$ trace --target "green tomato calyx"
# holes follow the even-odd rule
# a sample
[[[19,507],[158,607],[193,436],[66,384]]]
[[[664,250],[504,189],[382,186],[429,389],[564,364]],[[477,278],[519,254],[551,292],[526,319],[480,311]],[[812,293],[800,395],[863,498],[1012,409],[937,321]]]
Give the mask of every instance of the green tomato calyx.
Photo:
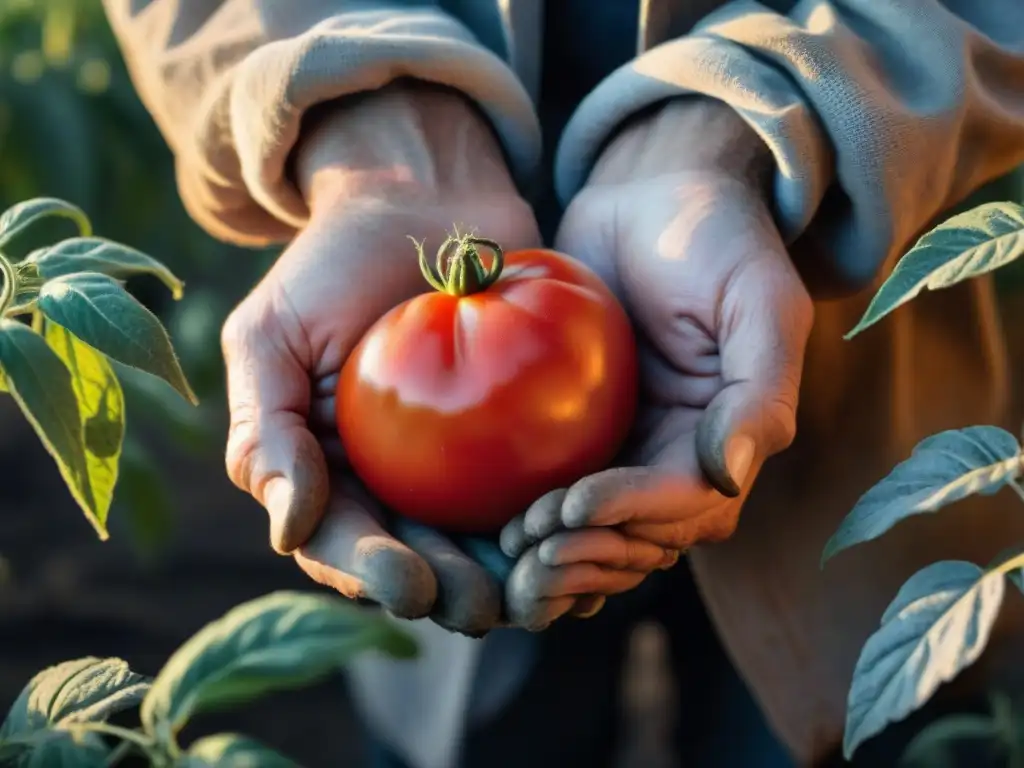
[[[410,237],[416,248],[421,271],[426,281],[438,291],[457,297],[463,297],[484,291],[499,279],[504,265],[503,251],[496,241],[474,235],[460,235],[456,232],[454,236],[448,236],[437,251],[435,264],[431,265],[425,254],[423,244]],[[478,247],[483,247],[491,251],[493,255],[489,267],[485,267]]]

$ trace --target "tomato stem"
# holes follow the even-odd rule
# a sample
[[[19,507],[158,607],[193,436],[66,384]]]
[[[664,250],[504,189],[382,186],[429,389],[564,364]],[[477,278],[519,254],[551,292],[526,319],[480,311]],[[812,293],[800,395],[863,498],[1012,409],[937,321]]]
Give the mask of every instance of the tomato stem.
[[[430,264],[422,243],[410,237],[417,251],[420,269],[426,281],[436,290],[457,297],[466,296],[486,290],[498,280],[504,267],[503,251],[496,241],[474,235],[458,235],[447,237],[438,249],[434,266]],[[479,246],[491,251],[493,255],[490,267],[485,267],[480,255]]]

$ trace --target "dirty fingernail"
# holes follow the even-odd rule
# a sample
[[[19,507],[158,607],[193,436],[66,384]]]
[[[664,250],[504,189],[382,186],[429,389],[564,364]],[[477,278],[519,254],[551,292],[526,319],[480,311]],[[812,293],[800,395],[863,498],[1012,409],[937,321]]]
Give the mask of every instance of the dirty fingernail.
[[[753,460],[755,451],[755,444],[752,438],[744,435],[738,435],[730,439],[726,449],[726,468],[737,486],[742,486],[745,481]]]
[[[667,570],[675,566],[678,562],[681,552],[674,550],[665,550],[664,557],[658,569]]]
[[[605,595],[587,595],[578,599],[575,607],[572,612],[575,617],[582,619],[591,618],[601,611],[605,604],[606,600]]]

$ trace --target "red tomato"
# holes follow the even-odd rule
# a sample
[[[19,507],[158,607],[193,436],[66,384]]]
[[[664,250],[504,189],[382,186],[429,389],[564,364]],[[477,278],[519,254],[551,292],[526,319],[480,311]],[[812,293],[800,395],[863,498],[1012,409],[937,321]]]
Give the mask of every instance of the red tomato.
[[[503,255],[495,243],[473,236],[447,240],[433,269],[419,248],[421,270],[436,290],[416,297],[391,310],[368,331],[342,368],[335,406],[339,433],[353,469],[375,495],[395,511],[411,519],[454,532],[493,533],[545,493],[606,467],[620,448],[635,417],[637,378],[636,346],[628,318],[612,293],[592,271],[566,256],[550,250],[524,250]],[[485,267],[476,246],[485,246],[495,254],[489,267]]]

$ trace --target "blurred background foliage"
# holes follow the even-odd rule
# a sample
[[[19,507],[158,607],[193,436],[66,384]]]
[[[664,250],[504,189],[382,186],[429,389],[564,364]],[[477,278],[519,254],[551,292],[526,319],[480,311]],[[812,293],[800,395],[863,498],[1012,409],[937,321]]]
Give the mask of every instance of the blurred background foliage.
[[[131,535],[141,556],[154,557],[173,532],[173,487],[162,467],[168,452],[207,453],[218,462],[226,427],[222,360],[218,342],[219,328],[231,307],[250,289],[275,254],[235,248],[213,240],[188,218],[176,190],[172,156],[133,88],[99,0],[0,0],[0,210],[34,196],[55,196],[75,203],[88,212],[97,235],[132,245],[163,261],[186,282],[185,298],[176,303],[157,281],[140,280],[129,288],[166,322],[187,373],[201,401],[199,409],[189,406],[165,386],[146,377],[125,374],[128,430],[111,524]],[[47,239],[74,234],[68,231],[46,233]]]
[[[222,362],[218,341],[219,328],[231,307],[249,290],[276,254],[229,247],[204,234],[187,216],[178,197],[171,154],[133,88],[99,0],[0,0],[0,208],[36,196],[55,196],[74,202],[88,212],[98,235],[133,245],[168,264],[187,284],[184,300],[175,303],[155,281],[130,286],[168,325],[186,371],[203,404],[198,409],[190,407],[163,386],[144,377],[126,375],[125,385],[129,428],[111,523],[115,533],[122,524],[128,529],[140,555],[154,556],[173,531],[174,492],[167,475],[161,470],[169,451],[205,454],[218,463],[226,426]],[[1024,200],[1024,176],[1018,171],[977,192],[962,208],[987,199]],[[999,272],[1002,289],[1013,292],[1024,286],[1024,264]]]

